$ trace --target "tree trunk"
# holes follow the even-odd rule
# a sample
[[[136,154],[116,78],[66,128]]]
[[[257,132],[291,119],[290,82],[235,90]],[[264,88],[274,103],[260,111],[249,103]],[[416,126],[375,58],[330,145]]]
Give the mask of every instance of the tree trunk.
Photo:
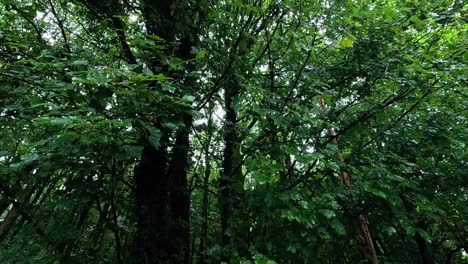
[[[172,132],[164,130],[158,121],[151,120],[156,128],[162,132],[161,147],[155,148],[143,137],[144,147],[139,164],[135,169],[134,175],[136,198],[136,214],[138,219],[136,241],[138,256],[137,263],[186,263],[189,259],[189,194],[187,190],[187,176],[189,141],[189,134],[193,118],[188,113],[181,113],[184,127],[177,131],[175,142],[170,142]],[[182,10],[187,7],[193,7],[193,3],[169,0],[145,0],[142,6],[142,12],[148,34],[156,35],[164,39],[168,46],[165,52],[165,57],[175,56],[183,60],[189,60],[191,50],[195,42],[197,31],[189,21],[184,26],[181,21],[186,21],[185,17],[194,17],[192,8],[184,14],[179,14],[173,10]],[[106,2],[82,0],[82,2],[99,14],[103,14],[112,20],[114,29],[117,34],[121,49],[126,61],[132,64],[138,63],[129,46],[124,31],[125,27],[122,20],[117,17],[124,9],[119,1]],[[182,92],[191,91],[193,84],[181,77],[185,72],[179,73],[170,72],[167,65],[153,58],[145,61],[152,70],[171,77],[174,81],[189,87]],[[169,145],[173,145],[171,159],[168,158],[168,149]],[[181,114],[176,109],[174,115]],[[118,234],[116,233],[116,242],[118,242]],[[185,19],[178,19],[183,15]],[[188,71],[191,67],[189,62]]]
[[[140,263],[190,263],[189,214],[189,194],[187,186],[188,153],[190,148],[189,136],[192,123],[192,116],[184,111],[181,115],[184,126],[177,131],[172,149],[171,160],[167,159],[170,134],[161,128],[163,144],[157,149],[147,143],[144,149],[139,166],[135,173],[138,225],[137,243]],[[158,35],[171,44],[175,42],[177,33],[180,38],[180,46],[165,51],[167,56],[174,55],[184,60],[190,60],[190,52],[196,38],[196,30],[190,25],[186,25],[185,32],[176,32],[178,20],[172,8],[180,8],[183,3],[170,0],[149,0],[144,2],[143,11],[146,26],[149,34]],[[172,78],[186,87],[183,92],[191,92],[192,87],[195,83],[189,79],[181,79],[182,73],[178,75],[168,71],[167,67],[156,61],[151,61],[151,68],[161,71],[167,76],[175,75]],[[193,17],[189,12],[185,16]],[[187,70],[190,70],[190,63]]]
[[[208,263],[207,254],[208,226],[208,222],[209,196],[208,192],[209,184],[209,180],[211,173],[211,156],[210,149],[213,127],[213,120],[212,116],[213,110],[213,102],[209,102],[208,119],[207,128],[208,138],[205,145],[206,146],[205,153],[205,169],[203,181],[203,187],[202,210],[202,221],[201,230],[199,251],[200,259],[200,263]]]
[[[141,263],[186,263],[189,259],[189,194],[187,188],[187,175],[190,125],[192,121],[190,117],[185,116],[185,127],[177,132],[169,168],[167,164],[167,154],[165,148],[156,149],[149,144],[144,148],[141,161],[135,173],[138,224],[137,245]]]
[[[167,227],[170,221],[168,215],[168,193],[167,195],[168,184],[166,170],[166,152],[164,146],[160,149],[156,149],[148,143],[144,148],[139,166],[135,169],[136,199],[136,213],[138,218],[137,243],[138,255],[140,263],[157,263],[160,259],[165,258],[169,254],[165,248],[165,244],[170,238],[167,233]]]
[[[242,160],[240,150],[240,141],[237,116],[234,103],[239,94],[239,84],[233,75],[226,82],[226,86],[224,91],[225,101],[225,109],[226,110],[224,140],[225,144],[223,164],[223,169],[220,181],[221,201],[220,199],[221,209],[222,247],[226,250],[236,249],[241,256],[248,256],[248,245],[245,232],[239,230],[235,222],[236,220],[235,213],[240,212],[239,208],[236,210],[233,209],[240,206],[242,199],[244,180],[241,168],[241,164]],[[224,262],[228,260],[228,252],[222,256]]]
[[[95,264],[99,263],[99,254],[104,244],[106,239],[107,231],[106,227],[105,227],[110,209],[110,204],[105,204],[103,208],[101,208],[100,202],[97,198],[96,204],[99,212],[99,216],[93,235],[92,235],[94,243],[90,251],[90,255],[93,257],[93,261]]]
[[[9,197],[4,193],[3,192],[3,196],[1,200],[0,201],[0,216],[4,214],[2,213],[5,213],[9,207],[11,203],[10,197]],[[17,183],[11,188],[15,190],[21,188],[19,184],[20,183]]]
[[[190,147],[189,135],[192,122],[192,118],[189,114],[185,114],[184,119],[184,123],[185,127],[180,129],[177,134],[168,174],[169,186],[168,190],[169,194],[169,201],[171,221],[170,232],[171,239],[169,243],[173,247],[172,251],[177,262],[178,263],[189,263],[190,259],[190,243],[189,212],[190,200],[187,182],[188,154]]]
[[[21,215],[22,211],[28,202],[29,199],[33,192],[34,188],[33,184],[30,184],[21,192],[17,201],[13,206],[5,218],[0,224],[0,241],[2,241],[7,235],[13,226],[13,225],[19,216]]]

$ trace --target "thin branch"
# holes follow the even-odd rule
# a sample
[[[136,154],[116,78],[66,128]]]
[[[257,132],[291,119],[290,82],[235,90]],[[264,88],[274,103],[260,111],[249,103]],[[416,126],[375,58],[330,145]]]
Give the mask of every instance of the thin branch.
[[[72,54],[71,49],[66,35],[63,23],[63,20],[60,19],[56,11],[53,2],[52,4],[52,0],[48,0],[49,3],[51,7],[51,10],[60,29],[64,42],[66,48],[69,54]]]
[[[247,21],[242,27],[238,34],[237,38],[232,47],[229,56],[229,61],[221,75],[215,81],[213,86],[210,90],[204,97],[200,99],[200,103],[197,107],[198,111],[202,109],[220,89],[220,85],[222,81],[226,78],[233,64],[236,57],[236,53],[240,43],[244,35],[244,33],[249,25],[253,15],[253,14],[252,10],[249,15],[249,17]]]
[[[37,36],[37,38],[41,43],[45,42],[43,38],[42,37],[42,31],[36,23],[28,17],[26,13],[22,10],[17,7],[16,5],[12,4],[10,6],[13,10],[17,11],[20,16],[24,19],[33,27],[36,32]]]

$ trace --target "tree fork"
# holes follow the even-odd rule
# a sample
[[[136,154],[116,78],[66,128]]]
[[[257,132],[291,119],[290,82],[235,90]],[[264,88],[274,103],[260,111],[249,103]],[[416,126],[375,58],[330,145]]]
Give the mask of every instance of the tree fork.
[[[137,202],[138,230],[137,243],[139,254],[139,263],[190,263],[189,195],[187,183],[187,171],[189,164],[188,154],[190,147],[189,135],[193,120],[191,114],[186,112],[181,113],[175,112],[181,115],[183,126],[177,129],[170,159],[167,158],[170,139],[169,132],[165,131],[160,124],[153,124],[162,132],[161,145],[157,150],[147,142],[142,154],[140,165],[135,173]],[[180,38],[180,45],[169,47],[166,51],[166,56],[176,56],[184,60],[189,60],[191,56],[190,51],[195,44],[198,30],[192,25],[187,24],[182,32],[176,32],[179,21],[177,16],[173,14],[172,9],[183,3],[170,0],[149,0],[144,2],[142,12],[148,33],[162,37],[168,43],[174,43],[178,34]],[[191,87],[196,84],[191,77],[180,77],[184,74],[173,73],[158,61],[150,61],[151,68],[159,70],[167,76],[171,76],[182,84],[184,88],[182,92],[192,92]],[[186,71],[190,71],[192,64],[188,65]],[[192,16],[188,13],[184,15]]]

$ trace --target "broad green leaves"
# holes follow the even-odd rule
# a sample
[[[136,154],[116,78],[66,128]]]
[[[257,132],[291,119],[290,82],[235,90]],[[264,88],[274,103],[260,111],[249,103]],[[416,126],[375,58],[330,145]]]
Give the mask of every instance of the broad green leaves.
[[[187,183],[190,187],[191,235],[194,263],[200,262],[202,236],[206,236],[207,262],[219,263],[223,251],[220,233],[220,176],[223,172],[226,126],[225,87],[234,83],[238,90],[231,106],[237,114],[235,132],[239,137],[242,178],[235,204],[231,234],[244,229],[250,247],[244,256],[233,248],[228,249],[234,263],[325,263],[362,261],[362,252],[355,238],[356,215],[365,216],[384,263],[411,263],[421,258],[419,249],[427,247],[435,262],[463,263],[467,259],[460,250],[466,243],[468,222],[466,184],[467,137],[466,62],[466,6],[454,1],[279,1],[247,1],[196,3],[174,2],[173,14],[194,8],[204,10],[206,17],[186,17],[197,29],[200,38],[193,38],[192,32],[177,35],[173,43],[147,32],[143,12],[145,5],[135,1],[123,6],[102,4],[101,8],[115,7],[116,16],[90,11],[88,4],[95,1],[8,1],[0,5],[0,188],[0,220],[9,215],[22,190],[33,183],[34,189],[25,206],[29,215],[19,215],[12,230],[0,244],[0,259],[6,263],[34,262],[41,263],[77,260],[88,263],[117,263],[117,243],[120,238],[122,259],[133,259],[131,248],[137,224],[134,207],[136,194],[133,175],[145,146],[166,150],[166,160],[175,154],[177,131],[185,127],[183,118],[187,113],[195,122],[188,128],[190,145]],[[184,59],[176,56],[186,39],[194,44]],[[113,17],[122,19],[122,31],[117,32]],[[344,171],[350,177],[351,186],[341,183]],[[126,55],[130,50],[137,63],[130,63]],[[206,235],[201,230],[206,218]],[[57,19],[51,9],[51,2],[55,8]]]

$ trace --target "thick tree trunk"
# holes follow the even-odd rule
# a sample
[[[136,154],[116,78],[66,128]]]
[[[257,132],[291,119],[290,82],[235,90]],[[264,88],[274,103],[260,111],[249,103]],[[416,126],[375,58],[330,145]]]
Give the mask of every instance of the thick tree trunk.
[[[222,245],[226,250],[235,249],[242,256],[248,255],[248,243],[246,239],[246,234],[242,230],[238,230],[238,226],[235,223],[236,217],[234,217],[235,213],[240,212],[239,207],[241,203],[243,191],[244,180],[241,168],[241,164],[242,160],[240,150],[240,140],[238,126],[237,114],[233,103],[239,94],[239,84],[233,75],[227,81],[224,92],[225,98],[225,109],[226,113],[224,138],[225,144],[223,164],[223,169],[220,181],[221,201],[220,199],[221,210]],[[223,260],[227,261],[228,256],[223,253]]]
[[[189,212],[190,200],[187,182],[188,158],[188,154],[190,147],[189,135],[192,122],[192,118],[189,114],[185,114],[184,119],[184,128],[179,129],[176,135],[176,139],[170,165],[168,174],[169,186],[168,190],[169,194],[169,201],[171,221],[170,232],[171,240],[169,244],[171,245],[174,259],[179,263],[189,263],[190,259],[190,243]]]
[[[163,130],[158,121],[151,120],[156,128],[160,130],[162,134],[160,147],[156,148],[144,139],[145,144],[139,165],[135,169],[134,175],[136,198],[136,213],[138,220],[136,240],[137,263],[187,263],[190,255],[189,228],[189,194],[187,190],[187,176],[189,141],[189,133],[193,118],[188,114],[182,113],[184,127],[176,132],[175,142],[170,142],[171,132]],[[190,60],[190,52],[196,37],[197,32],[192,24],[183,25],[179,18],[182,14],[175,13],[174,9],[181,10],[186,3],[172,0],[145,0],[142,6],[142,12],[148,34],[156,35],[164,39],[168,46],[165,55],[178,57],[184,60]],[[125,59],[132,64],[138,63],[129,46],[125,34],[123,21],[115,16],[124,11],[119,1],[106,2],[83,0],[81,1],[95,11],[111,18]],[[168,66],[154,58],[147,58],[146,63],[151,69],[172,77],[175,81],[191,87],[192,83],[179,77],[185,74],[169,72]],[[168,158],[170,145],[173,145],[171,159]],[[184,16],[193,17],[189,10]],[[181,45],[174,46],[177,41]],[[175,108],[176,114],[181,114]],[[118,236],[116,232],[116,240],[118,243]]]
[[[190,116],[185,116],[185,127],[177,132],[169,167],[166,153],[164,146],[157,150],[149,144],[144,148],[141,161],[135,173],[138,224],[137,245],[139,253],[140,263],[187,263],[190,257],[189,228],[189,194],[187,188],[187,175],[190,125],[192,121]]]
[[[190,147],[189,135],[192,123],[192,116],[187,113],[181,113],[184,126],[177,130],[170,160],[166,159],[168,155],[167,147],[170,136],[161,128],[163,144],[157,149],[147,144],[143,151],[141,161],[135,174],[137,203],[138,231],[137,241],[139,252],[140,263],[190,263],[189,214],[189,194],[187,186],[187,172],[189,161],[188,154]],[[177,34],[181,35],[180,46],[167,50],[167,56],[176,56],[184,60],[190,59],[190,52],[196,37],[196,30],[191,31],[193,25],[187,25],[186,32],[176,32],[178,20],[172,9],[184,3],[170,0],[149,0],[144,2],[143,11],[146,26],[149,34],[157,35],[163,38],[170,44],[174,43]],[[151,68],[161,71],[167,76],[171,76],[172,72],[166,72],[168,68],[157,61],[151,61]],[[188,93],[194,84],[190,79],[183,80],[179,77],[185,74],[180,74],[172,77],[178,82],[183,83]],[[191,16],[188,12],[185,16]],[[188,37],[190,31],[191,38]]]
[[[138,255],[140,263],[158,263],[159,259],[167,257],[169,253],[164,248],[165,244],[170,238],[167,233],[167,227],[170,221],[168,211],[168,196],[167,189],[168,187],[166,161],[167,163],[165,148],[157,149],[148,144],[144,147],[140,163],[135,172],[136,196],[136,212],[138,219],[137,242]]]

